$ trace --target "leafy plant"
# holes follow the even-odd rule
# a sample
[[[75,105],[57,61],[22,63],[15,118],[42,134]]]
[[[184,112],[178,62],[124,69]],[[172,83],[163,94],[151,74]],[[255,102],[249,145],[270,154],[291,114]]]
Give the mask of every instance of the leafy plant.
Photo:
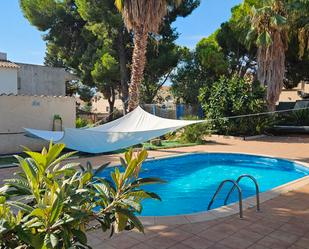
[[[209,119],[212,130],[216,130],[219,134],[238,135],[252,135],[259,134],[265,130],[270,122],[267,117],[260,116],[230,119],[226,119],[225,117],[229,117],[248,114],[253,114],[266,111],[266,104],[264,98],[265,90],[260,86],[258,82],[251,82],[251,79],[246,80],[234,75],[231,79],[223,76],[218,81],[214,83],[210,91],[205,91],[201,89],[199,98],[202,104],[204,111],[206,114],[206,119]]]
[[[146,184],[161,183],[161,179],[151,178],[138,178],[142,163],[147,158],[147,152],[143,150],[135,156],[131,150],[125,154],[125,158],[121,158],[122,170],[116,168],[111,174],[111,180],[99,177],[99,173],[108,166],[108,163],[94,170],[89,162],[86,167],[70,162],[65,164],[62,162],[76,152],[71,152],[60,156],[65,144],[50,144],[49,149],[43,149],[41,153],[28,150],[24,152],[30,157],[24,158],[16,155],[21,171],[16,173],[16,178],[5,180],[5,184],[0,190],[0,248],[89,248],[86,233],[88,229],[101,228],[104,232],[110,229],[112,235],[114,231],[119,232],[136,228],[143,233],[143,225],[135,215],[142,212],[141,201],[149,198],[161,200],[159,196],[154,193],[144,191],[141,187]]]
[[[75,123],[76,127],[77,128],[81,128],[85,127],[90,124],[92,124],[92,123],[85,119],[83,119],[79,117],[80,118],[77,118]]]
[[[304,109],[300,110],[293,110],[284,115],[283,114],[279,123],[281,125],[287,125],[304,126],[308,126],[309,124],[309,110],[307,109]]]
[[[53,118],[55,120],[62,120],[61,116],[59,114],[55,114]]]
[[[202,123],[196,124],[188,126],[184,128],[183,128],[182,132],[180,136],[180,141],[184,143],[197,143],[201,144],[204,143],[205,139],[205,136],[210,135],[211,132],[209,128],[209,124],[204,122]],[[198,117],[194,116],[187,116],[186,119],[191,120],[198,120]]]

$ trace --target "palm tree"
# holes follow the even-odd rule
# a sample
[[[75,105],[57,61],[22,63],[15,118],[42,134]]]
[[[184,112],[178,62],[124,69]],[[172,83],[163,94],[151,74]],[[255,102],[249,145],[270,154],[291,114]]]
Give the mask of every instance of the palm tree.
[[[130,111],[136,108],[139,104],[139,99],[140,85],[143,79],[143,75],[146,62],[146,56],[148,33],[158,33],[160,26],[169,8],[180,4],[182,0],[115,0],[115,5],[122,14],[126,27],[134,33],[134,48],[132,58],[132,62],[130,86],[129,93],[130,91],[130,98],[128,106],[129,110]]]
[[[288,38],[287,21],[285,7],[283,0],[268,0],[266,4],[258,9],[252,8],[251,23],[251,32],[253,31],[257,35],[256,44],[258,48],[257,53],[257,77],[260,82],[267,87],[267,94],[266,98],[269,110],[274,111],[276,107],[276,103],[278,100],[283,87],[283,82],[285,74],[285,53],[287,49]]]

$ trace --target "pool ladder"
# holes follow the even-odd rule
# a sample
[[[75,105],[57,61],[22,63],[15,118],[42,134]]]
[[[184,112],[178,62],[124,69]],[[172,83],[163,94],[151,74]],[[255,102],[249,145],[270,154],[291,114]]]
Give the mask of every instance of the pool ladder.
[[[224,204],[225,205],[227,204],[228,200],[235,189],[236,188],[237,188],[239,201],[239,212],[240,218],[243,218],[243,207],[242,203],[243,199],[242,194],[242,190],[239,185],[240,180],[244,178],[248,178],[252,180],[255,185],[256,193],[256,199],[257,207],[257,211],[260,211],[260,209],[259,186],[257,181],[253,176],[246,174],[239,176],[237,180],[236,181],[234,180],[228,179],[221,182],[211,200],[208,206],[208,210],[210,210],[211,207],[214,202],[214,201],[221,190],[226,183],[229,182],[233,184],[233,186],[228,193],[225,199]]]

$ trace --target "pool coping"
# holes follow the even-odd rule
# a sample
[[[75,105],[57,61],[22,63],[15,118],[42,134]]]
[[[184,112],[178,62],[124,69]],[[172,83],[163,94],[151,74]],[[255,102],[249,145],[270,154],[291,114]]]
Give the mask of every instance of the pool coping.
[[[179,215],[169,216],[140,216],[139,218],[144,225],[176,225],[189,224],[213,220],[237,214],[239,213],[239,206],[237,201],[228,205],[225,205],[208,211],[204,211],[190,214]],[[260,203],[262,203],[277,197],[282,194],[295,190],[309,184],[309,175],[287,183],[262,193],[260,193]],[[309,164],[304,162],[295,160],[291,160],[287,158],[281,158],[269,155],[263,154],[258,154],[238,152],[229,152],[219,151],[213,152],[198,151],[194,152],[186,153],[164,156],[161,156],[148,159],[146,160],[149,161],[158,160],[168,158],[178,157],[187,155],[220,153],[238,154],[267,157],[276,159],[280,159],[287,160],[305,167],[309,169]],[[243,199],[243,210],[245,210],[256,207],[256,196],[252,196],[247,198]]]

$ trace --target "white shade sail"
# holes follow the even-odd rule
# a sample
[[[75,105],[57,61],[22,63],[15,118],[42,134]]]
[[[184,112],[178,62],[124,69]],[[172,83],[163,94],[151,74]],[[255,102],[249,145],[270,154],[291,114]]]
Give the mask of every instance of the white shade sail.
[[[167,133],[192,124],[203,122],[203,120],[196,120],[192,121],[184,120],[178,120],[161,118],[144,111],[141,107],[137,107],[135,110],[124,116],[116,120],[93,128],[82,129],[70,128],[65,128],[63,132],[31,129],[25,128],[27,134],[49,141],[65,144],[67,148],[74,150],[91,153],[100,153],[113,151],[129,147],[163,135]]]

